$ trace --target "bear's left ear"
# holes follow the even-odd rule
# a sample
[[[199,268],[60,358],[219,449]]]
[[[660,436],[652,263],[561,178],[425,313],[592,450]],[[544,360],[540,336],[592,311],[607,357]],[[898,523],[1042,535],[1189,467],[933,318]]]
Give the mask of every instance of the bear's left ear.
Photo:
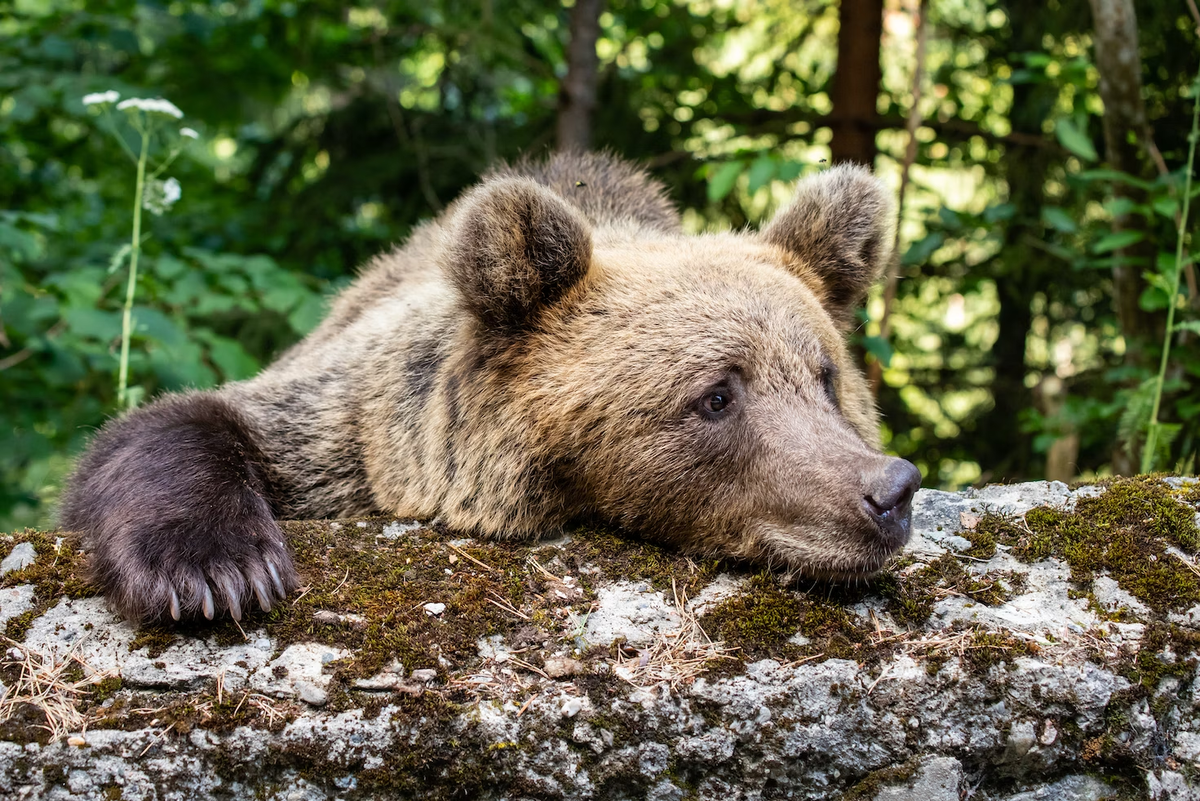
[[[778,214],[762,233],[768,241],[792,253],[806,274],[814,275],[823,285],[815,288],[834,320],[843,327],[852,326],[855,310],[867,291],[883,272],[891,255],[894,212],[890,193],[882,182],[862,166],[846,165],[833,168],[800,181],[793,202]]]
[[[445,265],[467,308],[490,328],[511,331],[531,325],[539,309],[551,304],[586,274],[592,257],[591,229],[582,215],[556,194],[534,181],[519,177],[489,180],[465,196],[450,228]]]

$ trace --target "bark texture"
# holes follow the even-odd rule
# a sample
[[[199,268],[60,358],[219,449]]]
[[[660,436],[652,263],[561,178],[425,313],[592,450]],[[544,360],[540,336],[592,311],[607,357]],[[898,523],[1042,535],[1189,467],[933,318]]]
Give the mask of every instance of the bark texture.
[[[600,33],[599,19],[604,7],[604,0],[576,0],[570,16],[570,39],[567,52],[568,70],[561,86],[557,124],[557,148],[561,151],[585,151],[591,147],[592,115],[596,105],[599,65],[596,47]]]
[[[1133,0],[1089,0],[1093,12],[1095,31],[1095,59],[1100,78],[1100,94],[1104,105],[1103,124],[1106,159],[1114,169],[1133,175],[1142,175],[1148,172],[1149,162],[1143,145],[1147,127],[1147,118],[1142,95],[1141,60],[1139,55],[1137,19]],[[1143,242],[1115,253],[1124,261],[1113,268],[1114,302],[1122,332],[1126,338],[1128,359],[1134,362],[1141,360],[1141,341],[1155,334],[1153,316],[1142,310],[1138,302],[1145,285],[1141,277],[1142,270],[1152,268],[1154,249],[1151,243]],[[1118,197],[1127,197],[1136,202],[1145,201],[1141,190],[1118,181],[1112,189]],[[1113,220],[1114,231],[1136,230],[1139,226],[1137,215],[1125,214]]]
[[[855,162],[873,166],[877,151],[875,137],[878,127],[877,101],[881,77],[880,54],[883,6],[882,0],[841,0],[837,68],[832,87],[833,118],[832,163]]]

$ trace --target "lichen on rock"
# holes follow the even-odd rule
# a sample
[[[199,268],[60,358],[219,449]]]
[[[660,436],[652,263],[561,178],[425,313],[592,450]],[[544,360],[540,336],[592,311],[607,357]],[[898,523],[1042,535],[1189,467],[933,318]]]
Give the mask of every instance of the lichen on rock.
[[[1200,698],[1195,697],[1200,618],[1196,480],[1146,477],[1084,487],[1037,483],[954,493],[923,491],[916,496],[913,543],[882,574],[856,587],[781,583],[777,576],[740,565],[700,561],[607,531],[578,530],[552,542],[498,543],[464,539],[439,527],[388,518],[286,523],[301,578],[301,590],[266,614],[200,626],[135,628],[115,617],[84,580],[83,556],[67,534],[28,531],[8,538],[0,610],[10,643],[0,672],[0,796],[19,798],[219,798],[284,795],[300,798],[750,798],[956,799],[968,788],[984,799],[1197,797],[1193,774],[1200,766]]]

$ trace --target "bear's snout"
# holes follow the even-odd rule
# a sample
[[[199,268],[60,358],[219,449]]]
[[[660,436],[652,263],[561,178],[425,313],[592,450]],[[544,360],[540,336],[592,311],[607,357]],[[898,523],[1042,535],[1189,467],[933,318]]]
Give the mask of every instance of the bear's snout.
[[[863,508],[879,529],[888,548],[894,550],[904,545],[909,538],[911,527],[911,501],[921,482],[921,472],[911,463],[903,459],[890,459],[886,468],[872,475],[864,476],[865,493],[863,499]]]

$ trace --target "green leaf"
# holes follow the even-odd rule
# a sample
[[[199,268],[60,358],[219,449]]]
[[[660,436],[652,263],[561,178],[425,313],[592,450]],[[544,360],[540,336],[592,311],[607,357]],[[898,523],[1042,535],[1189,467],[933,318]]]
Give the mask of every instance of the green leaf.
[[[176,322],[158,309],[138,305],[134,310],[134,330],[136,335],[149,339],[160,344],[169,349],[177,350],[182,348],[189,343],[189,338]]]
[[[1152,201],[1152,206],[1155,212],[1166,219],[1174,220],[1179,208],[1179,201],[1172,197],[1159,197]]]
[[[778,165],[776,174],[779,180],[786,182],[791,182],[797,179],[803,171],[804,167],[802,163],[794,161],[781,161]]]
[[[187,340],[178,347],[172,348],[155,348],[149,352],[149,366],[166,389],[174,390],[189,387],[204,388],[212,386],[217,382],[216,374],[204,362],[202,349],[198,343]]]
[[[942,206],[938,212],[938,216],[943,223],[948,229],[953,230],[961,228],[963,224],[961,219],[958,213],[948,207]]]
[[[84,308],[96,306],[100,299],[104,282],[104,272],[98,268],[90,267],[76,267],[75,269],[50,275],[43,282],[45,286],[53,286],[62,292],[65,306]]]
[[[1139,205],[1130,198],[1124,197],[1115,197],[1105,202],[1104,207],[1109,214],[1114,217],[1118,217],[1129,213],[1138,209]]]
[[[1153,408],[1153,401],[1156,390],[1156,378],[1147,378],[1136,389],[1126,393],[1124,408],[1118,422],[1118,439],[1125,443],[1128,451],[1132,454],[1141,438],[1142,433],[1148,426]]]
[[[1147,286],[1143,290],[1138,299],[1140,308],[1146,311],[1156,311],[1167,308],[1169,304],[1169,294],[1156,286]]]
[[[105,311],[93,308],[81,307],[67,308],[63,316],[69,330],[74,334],[83,338],[98,340],[102,342],[110,342],[121,335],[121,315],[115,312]]]
[[[1110,169],[1094,169],[1079,172],[1075,177],[1087,182],[1098,181],[1109,181],[1128,184],[1148,191],[1152,189],[1153,183],[1119,171]]]
[[[1181,332],[1185,331],[1200,335],[1200,320],[1192,320],[1178,323],[1174,326],[1174,331]]]
[[[927,235],[920,240],[912,244],[904,254],[900,263],[907,266],[926,262],[929,258],[945,242],[945,236],[939,232],[934,232]]]
[[[7,251],[15,261],[30,261],[39,257],[42,253],[42,240],[38,237],[8,224],[0,223],[0,255]]]
[[[1144,271],[1142,274],[1143,279],[1151,286],[1155,287],[1161,291],[1165,296],[1169,296],[1175,289],[1175,285],[1173,281],[1163,274],[1149,271]]]
[[[1144,231],[1116,231],[1108,234],[1100,238],[1091,248],[1093,253],[1106,253],[1135,244],[1142,241],[1147,237]]]
[[[1014,216],[1016,209],[1015,205],[1011,203],[1000,203],[986,208],[982,215],[985,222],[992,223],[1008,220]]]
[[[196,336],[207,345],[210,359],[220,371],[224,380],[233,381],[251,377],[259,371],[261,365],[243,347],[238,341],[218,335],[205,329],[196,331]]]
[[[1098,155],[1090,139],[1084,131],[1080,129],[1071,118],[1062,118],[1055,124],[1055,134],[1060,144],[1067,150],[1085,161],[1093,162],[1098,160]]]
[[[1165,467],[1171,464],[1170,449],[1172,444],[1182,429],[1182,425],[1178,423],[1153,422],[1148,424],[1147,431],[1147,445],[1153,441],[1153,453],[1143,453],[1142,472],[1153,472],[1156,467]]]
[[[894,352],[892,347],[888,341],[882,337],[878,336],[864,336],[862,339],[862,345],[865,351],[873,355],[881,364],[885,369],[889,366]]]
[[[288,323],[297,334],[304,335],[316,327],[324,317],[327,308],[325,299],[315,293],[311,293],[300,302],[287,316]]]
[[[773,179],[776,173],[776,163],[773,158],[768,155],[763,155],[756,159],[752,164],[748,172],[749,185],[748,190],[751,196]]]
[[[281,271],[272,284],[262,290],[261,299],[264,307],[271,310],[286,314],[295,308],[306,298],[312,294],[311,290],[304,286],[297,277],[292,274]]]
[[[710,174],[708,186],[708,200],[715,203],[725,198],[732,190],[737,180],[744,168],[744,163],[740,161],[727,162],[716,168],[710,167]]]
[[[1041,218],[1045,225],[1064,233],[1073,233],[1078,230],[1078,226],[1073,217],[1065,210],[1059,207],[1046,206],[1042,208]]]
[[[161,280],[169,282],[179,277],[191,269],[187,263],[169,254],[164,254],[157,257],[154,262],[154,272]]]

